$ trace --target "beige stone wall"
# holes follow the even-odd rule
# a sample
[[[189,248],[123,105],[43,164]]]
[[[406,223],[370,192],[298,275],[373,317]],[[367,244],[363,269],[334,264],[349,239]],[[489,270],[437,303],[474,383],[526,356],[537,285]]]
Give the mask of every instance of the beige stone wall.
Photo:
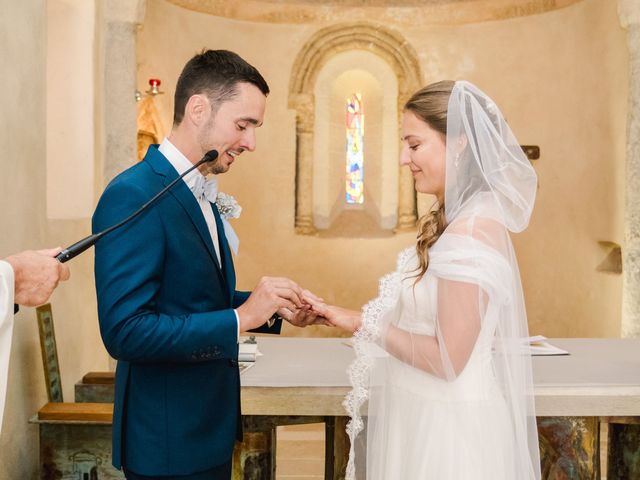
[[[94,62],[95,4],[84,0],[56,0],[47,3],[46,102],[46,155],[47,163],[46,190],[47,218],[62,220],[87,218],[92,215],[94,204],[94,167],[93,156],[95,143],[94,110]]]
[[[624,35],[617,18],[615,1],[585,0],[557,11],[507,20],[466,25],[405,27],[400,31],[419,54],[425,81],[462,77],[475,82],[496,98],[522,144],[539,144],[543,156],[534,164],[541,179],[538,200],[530,230],[513,238],[520,261],[532,332],[555,336],[618,336],[620,321],[621,277],[595,271],[606,252],[597,245],[599,240],[622,242],[624,163],[627,85],[627,54]],[[375,295],[378,277],[394,267],[396,251],[414,242],[412,232],[382,239],[332,239],[296,235],[293,228],[295,159],[294,154],[295,131],[294,112],[287,108],[287,88],[293,60],[304,43],[320,26],[254,23],[225,19],[183,9],[162,0],[148,2],[146,19],[138,37],[139,85],[152,75],[162,78],[168,92],[172,92],[182,64],[194,53],[204,47],[233,49],[258,67],[272,87],[264,128],[260,129],[257,152],[244,155],[221,180],[222,188],[237,197],[245,207],[242,218],[235,222],[242,243],[237,265],[241,288],[250,288],[262,274],[289,275],[333,302],[356,308]],[[171,121],[172,99],[169,95],[159,98],[158,105],[167,127]]]
[[[0,221],[4,233],[0,237],[0,258],[19,250],[69,244],[87,234],[90,228],[88,219],[49,221],[46,215],[46,47],[46,2],[42,0],[26,0],[19,2],[3,2],[0,28],[6,41],[0,44],[0,63],[10,68],[3,77],[0,93],[0,146],[4,152],[0,159]],[[13,480],[19,478],[37,478],[38,439],[36,427],[28,423],[29,418],[47,401],[35,313],[33,308],[23,308],[16,317],[10,363],[6,409],[0,437],[0,480]],[[71,265],[72,278],[54,293],[52,302],[65,399],[73,399],[73,385],[87,369],[102,370],[107,368],[106,356],[101,348],[95,313],[92,258],[91,254],[75,259]],[[93,162],[91,155],[86,161]]]
[[[5,76],[0,93],[0,116],[3,127],[0,131],[0,144],[5,151],[0,160],[2,171],[0,178],[1,201],[0,218],[5,233],[0,237],[0,258],[25,246],[42,246],[41,226],[44,222],[45,202],[44,190],[45,186],[44,170],[46,165],[42,160],[45,154],[45,95],[40,84],[44,81],[46,70],[44,50],[45,40],[44,1],[33,0],[19,3],[11,2],[8,15],[0,17],[0,30],[9,32],[14,43],[0,46],[0,60],[3,65],[13,65],[16,70],[16,76]],[[35,478],[36,471],[37,445],[36,429],[27,424],[29,418],[46,399],[38,342],[38,332],[33,309],[24,309],[16,318],[10,362],[6,408],[0,438],[0,478],[7,480],[20,477]],[[22,59],[23,51],[33,52],[29,62]],[[19,19],[30,29],[20,28]],[[27,464],[27,470],[22,470],[19,466]]]

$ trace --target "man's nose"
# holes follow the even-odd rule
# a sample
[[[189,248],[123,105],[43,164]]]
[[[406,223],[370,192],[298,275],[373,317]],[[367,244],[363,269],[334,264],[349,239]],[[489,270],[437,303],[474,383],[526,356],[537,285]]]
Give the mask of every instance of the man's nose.
[[[252,129],[247,129],[244,134],[241,141],[241,147],[246,150],[253,152],[256,147],[256,140],[255,131]]]

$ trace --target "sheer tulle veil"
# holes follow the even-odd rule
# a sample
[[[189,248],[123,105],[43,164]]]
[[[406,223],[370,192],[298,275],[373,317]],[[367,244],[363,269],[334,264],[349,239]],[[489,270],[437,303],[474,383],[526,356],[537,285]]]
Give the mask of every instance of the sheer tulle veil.
[[[426,422],[427,428],[439,429],[438,422],[464,422],[459,430],[443,433],[441,443],[453,450],[442,468],[440,480],[464,478],[464,463],[482,465],[482,458],[490,456],[492,448],[503,448],[508,458],[499,465],[503,476],[477,478],[540,480],[540,467],[534,405],[531,359],[523,347],[523,339],[528,336],[527,320],[518,265],[508,232],[522,232],[528,225],[536,196],[537,176],[496,104],[484,93],[468,81],[456,81],[448,102],[444,204],[447,227],[435,244],[429,249],[429,267],[424,277],[416,282],[415,247],[400,253],[397,270],[381,278],[379,296],[363,307],[363,325],[354,335],[355,359],[349,370],[352,388],[344,403],[351,418],[347,430],[352,442],[346,479],[404,478],[417,470],[395,464],[390,474],[391,450],[399,448],[406,452],[406,462],[420,461],[420,453],[444,447],[432,438],[411,433],[424,414],[419,408],[439,410],[436,416]],[[398,412],[390,388],[400,383],[416,386],[416,391],[431,399],[413,411]],[[389,330],[406,332],[406,346],[402,355],[389,355],[385,349]],[[476,433],[503,437],[474,443],[454,435],[473,437]],[[478,460],[464,450],[469,445],[479,445]],[[395,426],[404,422],[402,415],[410,417],[404,435]],[[466,343],[471,346],[466,354],[458,345]],[[426,438],[430,439],[428,445],[415,445]],[[391,442],[405,442],[399,447]]]

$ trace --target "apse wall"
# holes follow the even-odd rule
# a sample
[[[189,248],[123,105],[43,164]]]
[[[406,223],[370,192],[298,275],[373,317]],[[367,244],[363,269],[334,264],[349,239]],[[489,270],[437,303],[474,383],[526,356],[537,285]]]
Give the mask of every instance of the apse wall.
[[[478,24],[411,27],[397,29],[418,53],[426,83],[446,78],[472,80],[496,99],[521,143],[539,145],[543,154],[533,163],[539,176],[538,200],[529,230],[514,237],[526,297],[531,333],[552,336],[618,336],[620,322],[621,276],[595,271],[606,253],[597,243],[601,240],[623,243],[623,193],[628,66],[625,38],[618,20],[615,1],[585,0],[569,7],[546,14]],[[142,88],[150,76],[162,78],[164,91],[172,93],[182,65],[203,47],[234,50],[261,70],[271,87],[264,126],[259,129],[257,151],[244,154],[220,180],[222,190],[234,195],[244,207],[242,217],[233,223],[242,241],[236,263],[240,288],[251,288],[262,275],[285,275],[323,296],[328,301],[357,309],[376,294],[378,277],[395,267],[396,253],[413,244],[415,232],[400,233],[387,238],[322,238],[294,233],[295,187],[295,116],[287,107],[289,78],[294,60],[307,39],[324,25],[295,25],[242,22],[189,11],[160,0],[148,1],[145,21],[138,35],[138,85]],[[167,130],[171,124],[173,103],[171,94],[155,97]],[[317,331],[286,329],[287,334],[327,334],[320,326]]]

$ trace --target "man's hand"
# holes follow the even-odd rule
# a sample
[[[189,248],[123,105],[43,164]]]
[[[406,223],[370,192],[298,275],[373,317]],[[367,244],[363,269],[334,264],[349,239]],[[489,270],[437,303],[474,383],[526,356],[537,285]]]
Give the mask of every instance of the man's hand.
[[[286,308],[279,309],[277,313],[280,316],[296,327],[306,327],[312,325],[323,325],[332,326],[326,319],[313,310],[309,303],[305,303],[302,308],[292,311]],[[303,290],[303,301],[308,298],[320,303],[324,301],[322,298],[316,296],[308,290]]]
[[[359,329],[362,323],[361,312],[350,310],[340,307],[326,304],[312,297],[304,296],[303,300],[312,306],[312,311],[325,319],[328,324],[342,328],[352,333]]]
[[[3,259],[13,267],[15,278],[15,292],[14,301],[18,304],[28,306],[37,306],[46,302],[60,281],[66,281],[70,276],[69,268],[54,258],[62,249],[60,248],[46,250],[34,251],[25,251]]]
[[[303,293],[302,289],[294,282],[290,279],[278,277],[263,277],[244,304],[237,308],[237,311],[240,323],[240,331],[245,332],[263,325],[276,312],[282,309],[286,309],[293,312],[303,307],[302,297]]]

